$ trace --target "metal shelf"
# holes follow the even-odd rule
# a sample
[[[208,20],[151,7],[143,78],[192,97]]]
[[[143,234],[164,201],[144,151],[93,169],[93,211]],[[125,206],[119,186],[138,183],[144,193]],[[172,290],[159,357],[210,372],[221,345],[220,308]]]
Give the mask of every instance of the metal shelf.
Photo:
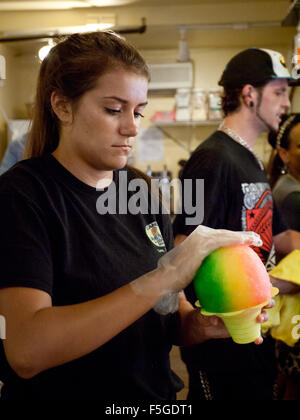
[[[157,128],[160,129],[165,136],[170,139],[183,149],[189,153],[192,153],[191,146],[192,140],[195,133],[196,127],[217,127],[221,124],[221,120],[207,120],[205,121],[152,121],[152,125]],[[168,132],[168,128],[177,128],[181,127],[189,129],[189,141],[183,141],[177,139],[174,135]]]
[[[180,126],[184,127],[189,126],[187,127],[206,126],[217,126],[221,124],[221,120],[207,120],[203,121],[152,121],[152,125],[159,127],[171,127],[169,128],[176,127],[180,127]]]

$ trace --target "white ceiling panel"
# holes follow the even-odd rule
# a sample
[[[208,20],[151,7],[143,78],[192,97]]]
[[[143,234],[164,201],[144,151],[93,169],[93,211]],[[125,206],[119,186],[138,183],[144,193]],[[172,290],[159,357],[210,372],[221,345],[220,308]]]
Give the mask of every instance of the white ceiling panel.
[[[141,49],[177,48],[180,35],[180,28],[187,28],[186,36],[191,48],[217,46],[239,46],[245,44],[260,45],[264,43],[271,45],[273,39],[284,44],[293,39],[295,28],[281,28],[280,25],[291,2],[290,0],[76,0],[25,0],[21,1],[9,0],[0,0],[0,37],[2,42],[19,52],[32,50],[47,41],[47,34],[51,37],[57,34],[69,33],[69,29],[93,23],[97,24],[102,23],[107,14],[113,14],[116,26],[116,30],[124,28],[138,28],[142,26],[143,18],[147,19],[145,33],[130,34],[125,36]],[[18,37],[20,42],[6,42],[3,38]],[[94,5],[112,6],[108,9],[99,7]],[[3,9],[4,6],[11,9]]]
[[[258,3],[263,0],[9,0],[0,0],[0,10],[6,11],[27,10],[65,10],[75,8],[102,7],[109,7],[122,6],[131,4],[135,4],[139,6],[154,6],[159,7],[163,5],[168,5],[172,6],[181,5],[194,5],[215,4],[216,6],[219,4],[227,4],[242,3],[246,5],[248,3]],[[287,6],[292,2],[289,0],[264,0],[262,1],[273,3],[281,3],[285,2]]]
[[[106,7],[112,7],[126,5],[136,2],[138,0],[30,0],[14,1],[0,0],[0,10],[5,11],[38,10],[66,10],[76,8]]]

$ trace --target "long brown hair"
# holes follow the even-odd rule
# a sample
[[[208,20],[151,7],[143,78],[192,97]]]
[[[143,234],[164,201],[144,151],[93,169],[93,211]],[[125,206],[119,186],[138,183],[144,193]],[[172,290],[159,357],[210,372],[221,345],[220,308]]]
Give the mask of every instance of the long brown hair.
[[[38,157],[52,152],[57,148],[59,140],[59,121],[52,109],[51,102],[51,94],[55,91],[63,95],[75,105],[82,95],[93,88],[96,84],[99,77],[105,73],[120,68],[127,69],[145,77],[150,80],[149,70],[144,60],[136,49],[120,36],[110,31],[74,34],[59,42],[50,52],[41,65],[38,79],[32,124],[26,146],[25,157]]]

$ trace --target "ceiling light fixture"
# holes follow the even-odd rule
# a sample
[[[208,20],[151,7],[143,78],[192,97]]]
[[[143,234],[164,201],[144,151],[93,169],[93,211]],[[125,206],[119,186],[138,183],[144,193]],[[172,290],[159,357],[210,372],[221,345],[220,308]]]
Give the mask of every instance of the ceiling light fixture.
[[[78,8],[105,7],[109,7],[120,6],[136,2],[138,0],[64,0],[45,0],[41,1],[33,0],[32,1],[26,0],[12,0],[6,1],[0,0],[0,11],[10,11],[33,10],[66,10]]]
[[[52,48],[56,45],[54,41],[51,39],[49,39],[48,44],[40,48],[38,54],[40,61],[43,61],[49,53]]]
[[[0,55],[0,87],[3,86],[4,86],[4,81],[6,78],[6,61],[4,56]]]
[[[12,0],[8,1],[0,1],[0,11],[13,11],[36,10],[65,10],[75,8],[85,8],[91,6],[81,0],[77,1],[67,1],[57,0],[45,1],[19,1]]]
[[[89,6],[98,7],[110,7],[126,5],[128,4],[137,2],[137,0],[83,0],[83,2],[88,4]]]

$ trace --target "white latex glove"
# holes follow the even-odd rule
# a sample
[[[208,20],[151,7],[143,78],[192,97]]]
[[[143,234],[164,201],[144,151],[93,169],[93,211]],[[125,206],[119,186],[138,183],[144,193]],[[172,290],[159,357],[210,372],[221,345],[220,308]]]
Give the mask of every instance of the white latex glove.
[[[259,235],[253,232],[236,232],[220,229],[216,230],[200,225],[179,245],[160,258],[158,264],[158,268],[162,270],[164,274],[163,278],[164,284],[162,295],[165,297],[156,304],[154,309],[159,313],[163,315],[174,312],[178,309],[178,292],[186,287],[192,280],[197,270],[206,256],[216,249],[221,247],[239,244],[243,244],[252,245],[256,247],[262,246],[262,242]]]

